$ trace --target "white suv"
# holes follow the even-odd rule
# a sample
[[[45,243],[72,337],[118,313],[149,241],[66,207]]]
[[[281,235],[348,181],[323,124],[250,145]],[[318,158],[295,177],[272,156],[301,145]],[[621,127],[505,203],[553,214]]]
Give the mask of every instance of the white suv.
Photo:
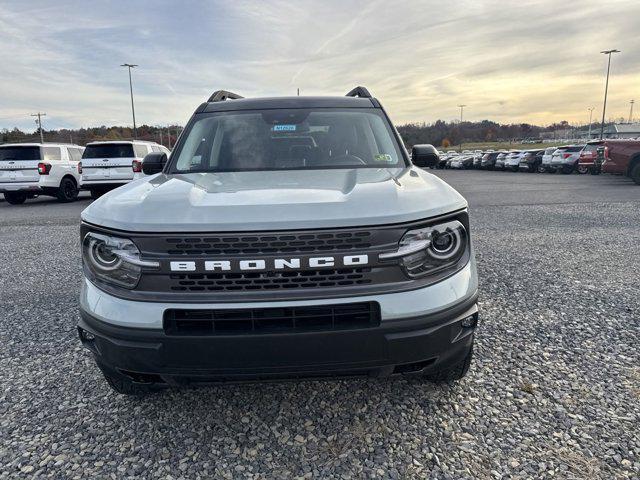
[[[163,152],[147,155],[143,167],[148,176],[103,195],[82,212],[81,238],[84,275],[80,297],[79,336],[115,392],[139,395],[159,387],[219,382],[327,376],[363,376],[414,375],[435,383],[460,380],[469,370],[478,318],[476,265],[470,234],[466,199],[443,181],[411,163],[402,141],[377,99],[361,86],[342,97],[297,97],[246,99],[227,91],[217,91],[195,111],[169,160]]]
[[[83,147],[72,144],[44,143],[21,143],[0,145],[0,192],[4,193],[5,200],[11,204],[23,204],[27,198],[34,198],[38,195],[48,195],[56,197],[59,201],[70,202],[77,198],[80,179],[76,169],[82,155]]]
[[[142,160],[148,153],[159,152],[169,155],[170,151],[165,147],[154,142],[135,140],[131,141],[109,141],[88,143],[82,157],[82,161],[78,169],[81,174],[81,188],[90,191],[93,198],[97,198],[107,191],[135,180],[144,176],[142,172]]]

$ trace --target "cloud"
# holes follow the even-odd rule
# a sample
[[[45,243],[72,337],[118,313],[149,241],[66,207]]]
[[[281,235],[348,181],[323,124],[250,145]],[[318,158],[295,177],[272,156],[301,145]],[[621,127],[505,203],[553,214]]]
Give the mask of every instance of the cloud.
[[[548,123],[556,121],[586,122],[588,106],[601,108],[604,80],[605,57],[598,52],[608,47],[623,50],[613,60],[608,110],[612,118],[627,115],[629,99],[640,98],[640,41],[636,24],[640,14],[640,3],[634,0],[603,2],[592,0],[562,4],[552,1],[509,2],[486,0],[445,2],[427,1],[368,2],[351,0],[317,2],[310,0],[179,2],[145,0],[127,3],[126,9],[111,2],[62,1],[58,2],[8,0],[0,11],[0,127],[33,128],[32,111],[47,111],[46,128],[131,123],[126,70],[118,66],[125,61],[140,64],[133,72],[137,122],[151,124],[184,123],[193,111],[214,89],[225,88],[250,96],[294,94],[297,87],[305,94],[343,94],[357,84],[366,85],[384,104],[396,123],[458,118],[457,104],[466,103],[465,118],[476,120],[487,118],[504,122]]]

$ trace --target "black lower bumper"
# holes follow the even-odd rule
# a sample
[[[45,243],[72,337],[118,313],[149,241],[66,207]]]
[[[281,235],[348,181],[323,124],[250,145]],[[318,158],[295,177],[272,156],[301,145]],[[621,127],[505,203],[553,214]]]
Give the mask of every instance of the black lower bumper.
[[[383,321],[379,327],[347,330],[281,334],[186,336],[167,335],[164,331],[118,327],[99,321],[83,310],[78,328],[82,343],[93,353],[100,368],[112,374],[116,373],[138,382],[175,384],[336,376],[386,376],[394,374],[426,373],[446,368],[464,359],[472,346],[477,320],[476,297],[433,315],[407,319]],[[464,317],[471,326],[463,326]]]

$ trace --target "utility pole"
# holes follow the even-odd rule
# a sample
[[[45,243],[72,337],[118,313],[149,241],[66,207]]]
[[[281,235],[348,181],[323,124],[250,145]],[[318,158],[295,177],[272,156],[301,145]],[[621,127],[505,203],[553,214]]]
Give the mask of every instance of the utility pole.
[[[137,139],[137,133],[135,115],[134,101],[132,88],[132,84],[131,69],[136,67],[139,65],[135,64],[131,64],[125,63],[120,65],[123,67],[127,67],[128,69],[130,87],[131,103],[133,120],[133,124],[134,138]]]
[[[42,126],[42,122],[41,118],[42,116],[46,116],[46,113],[39,112],[35,114],[31,114],[32,117],[37,117],[36,123],[38,124],[38,128],[40,136],[40,143],[44,143]]]
[[[458,106],[460,109],[460,126],[461,128],[462,127],[463,117],[463,109],[468,105],[462,104],[458,105]],[[460,142],[460,152],[462,152],[463,139],[462,134],[462,130],[460,127],[460,135],[461,135]]]
[[[630,106],[629,123],[631,124],[633,120],[633,107],[635,102],[632,98],[632,100],[630,100]]]
[[[457,106],[460,108],[460,123],[464,122],[463,121],[463,109],[468,105],[462,104]]]
[[[300,96],[300,90],[301,89],[297,88],[297,96]]]
[[[616,49],[611,50],[601,51],[602,54],[608,55],[608,62],[606,79],[604,100],[601,127],[600,135],[600,139],[603,139],[604,130],[604,126],[606,107],[608,88],[611,60],[611,53],[620,53],[620,51]]]
[[[588,136],[589,141],[591,138],[592,118],[592,114],[594,109],[594,107],[590,107],[588,108],[589,112],[589,119]]]
[[[163,145],[163,130],[161,126],[159,130],[160,138],[160,144]]]
[[[168,133],[168,147],[169,149],[173,148],[171,146],[171,136],[170,127],[167,127]]]

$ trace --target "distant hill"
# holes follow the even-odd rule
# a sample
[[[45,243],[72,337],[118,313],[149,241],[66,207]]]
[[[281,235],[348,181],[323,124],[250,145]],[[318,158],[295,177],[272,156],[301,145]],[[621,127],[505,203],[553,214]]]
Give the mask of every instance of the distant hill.
[[[109,127],[102,126],[77,129],[43,130],[43,135],[45,142],[56,142],[75,143],[81,145],[94,141],[105,140],[117,140],[132,139],[134,136],[132,127],[113,126]],[[182,126],[173,125],[168,127],[159,127],[144,125],[137,127],[137,138],[141,140],[155,141],[168,147],[174,145],[178,135],[182,130]],[[27,133],[15,128],[11,130],[5,129],[0,130],[0,143],[35,141],[40,141],[39,132]]]

